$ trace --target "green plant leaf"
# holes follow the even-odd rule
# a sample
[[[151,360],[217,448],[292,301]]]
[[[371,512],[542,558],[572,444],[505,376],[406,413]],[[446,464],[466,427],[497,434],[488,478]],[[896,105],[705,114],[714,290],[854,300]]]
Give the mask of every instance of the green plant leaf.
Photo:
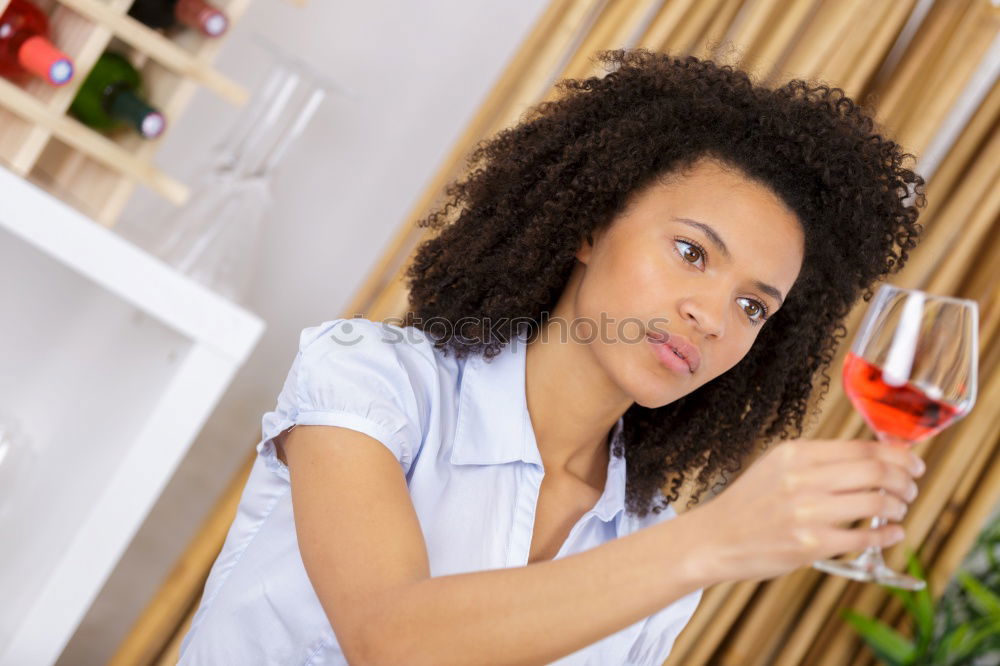
[[[936,661],[940,663],[952,663],[956,658],[960,658],[965,656],[967,638],[970,632],[970,628],[968,624],[960,624],[950,633],[943,637],[937,653],[936,651]]]
[[[1000,635],[1000,620],[989,618],[982,618],[987,621],[972,624],[975,632],[969,639],[969,646],[970,652],[978,650],[982,644],[992,638],[995,639]]]
[[[961,664],[966,663],[988,649],[991,644],[996,644],[1000,635],[1000,621],[986,617],[959,625],[953,633],[945,637],[937,654],[939,660],[933,663]],[[944,659],[939,658],[943,655]]]
[[[871,617],[866,616],[846,608],[841,615],[861,636],[878,657],[891,666],[907,666],[913,663],[916,658],[917,650],[913,642],[887,625]]]
[[[987,588],[977,579],[961,569],[957,574],[958,579],[964,588],[968,591],[971,600],[980,612],[994,618],[1000,618],[1000,596],[998,596]]]
[[[914,609],[912,613],[916,622],[916,632],[918,639],[918,650],[919,654],[925,654],[934,634],[935,614],[934,604],[930,588],[916,552],[909,549],[907,553],[908,565],[908,572],[914,577],[924,581],[925,585],[923,589],[911,593]]]

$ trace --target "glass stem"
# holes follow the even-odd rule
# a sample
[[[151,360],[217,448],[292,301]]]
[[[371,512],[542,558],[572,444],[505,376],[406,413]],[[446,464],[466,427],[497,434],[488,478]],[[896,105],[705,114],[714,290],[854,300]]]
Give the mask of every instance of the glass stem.
[[[856,561],[870,571],[877,569],[885,566],[881,548],[878,546],[870,546],[859,556]],[[870,525],[872,529],[876,529],[880,528],[886,524],[886,519],[882,517],[873,517]],[[885,491],[881,488],[879,492],[884,495]]]
[[[881,548],[877,546],[873,546],[866,549],[856,560],[856,562],[871,571],[885,566]],[[875,430],[876,437],[883,445],[896,446],[908,446],[912,443],[891,436]],[[878,529],[884,526],[887,522],[886,518],[879,516],[872,518],[870,525],[872,529]],[[880,495],[885,495],[885,490],[881,488],[878,491]]]

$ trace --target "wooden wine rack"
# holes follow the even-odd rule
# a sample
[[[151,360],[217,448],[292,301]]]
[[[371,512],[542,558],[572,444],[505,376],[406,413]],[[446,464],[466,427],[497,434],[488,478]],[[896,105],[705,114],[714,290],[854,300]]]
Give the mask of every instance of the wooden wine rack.
[[[113,227],[136,186],[140,183],[176,205],[183,204],[189,195],[188,187],[153,165],[152,158],[162,139],[180,117],[200,84],[237,106],[248,100],[248,91],[210,66],[225,37],[209,38],[190,28],[168,37],[126,15],[133,0],[34,0],[49,16],[51,41],[74,61],[73,80],[56,88],[36,77],[22,85],[0,77],[0,163],[107,227]],[[166,132],[156,139],[144,139],[132,130],[105,134],[89,128],[66,113],[78,89],[102,53],[110,47],[125,54],[142,74],[145,98],[167,118]],[[214,4],[227,13],[231,30],[250,0],[215,0]],[[6,8],[10,0],[0,0],[0,13]]]

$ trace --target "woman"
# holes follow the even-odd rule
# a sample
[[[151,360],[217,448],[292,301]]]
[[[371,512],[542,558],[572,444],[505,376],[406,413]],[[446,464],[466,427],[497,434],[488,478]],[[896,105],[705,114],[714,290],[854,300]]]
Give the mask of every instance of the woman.
[[[612,70],[607,76],[560,82],[562,98],[538,105],[515,126],[482,143],[472,155],[469,176],[448,188],[449,201],[424,222],[442,231],[421,246],[409,270],[410,310],[401,326],[343,318],[305,329],[276,409],[265,415],[258,459],[182,650],[181,663],[382,664],[662,664],[706,587],[722,581],[769,579],[832,555],[899,541],[900,526],[849,529],[843,525],[878,513],[899,521],[916,492],[919,458],[872,441],[811,441],[798,438],[817,375],[823,392],[845,317],[859,297],[870,298],[875,282],[901,267],[916,244],[923,180],[900,164],[908,155],[873,131],[873,120],[835,90],[794,80],[774,91],[755,84],[742,71],[693,58],[622,49],[598,56]],[[757,443],[790,439],[757,458],[732,484]],[[673,510],[685,479],[694,484],[687,512]]]

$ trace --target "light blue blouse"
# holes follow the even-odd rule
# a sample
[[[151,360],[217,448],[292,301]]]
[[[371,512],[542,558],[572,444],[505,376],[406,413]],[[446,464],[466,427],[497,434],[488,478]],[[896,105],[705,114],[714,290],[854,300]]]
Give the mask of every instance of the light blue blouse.
[[[434,349],[431,338],[418,329],[355,318],[337,319],[303,330],[296,356],[273,411],[264,414],[257,458],[243,491],[236,516],[206,582],[202,599],[181,646],[180,664],[205,666],[265,664],[293,666],[347,664],[333,631],[305,572],[296,541],[288,470],[276,456],[272,438],[296,424],[344,426],[370,435],[392,451],[403,469],[427,547],[432,577],[527,565],[537,500],[544,472],[525,400],[525,332],[510,341],[491,362],[473,354],[461,360]],[[701,599],[700,589],[624,629],[553,663],[563,666],[661,665]],[[581,552],[677,515],[671,507],[640,520],[625,513],[626,460],[611,455],[605,489],[594,507],[575,523],[555,559]],[[611,437],[620,438],[623,422],[620,418]],[[670,553],[664,553],[664,573],[670,569]]]

